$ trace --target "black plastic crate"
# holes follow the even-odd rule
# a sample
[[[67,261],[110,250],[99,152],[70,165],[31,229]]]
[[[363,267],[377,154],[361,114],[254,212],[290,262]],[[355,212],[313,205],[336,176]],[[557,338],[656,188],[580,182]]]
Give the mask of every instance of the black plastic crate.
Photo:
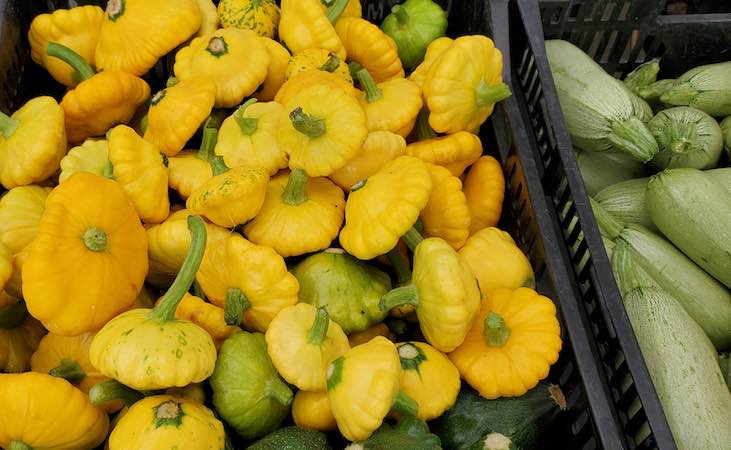
[[[667,1],[663,0],[540,0],[517,0],[511,4],[510,10],[514,81],[522,88],[516,96],[523,117],[530,128],[530,149],[538,167],[543,188],[550,198],[575,279],[578,284],[604,370],[609,380],[613,402],[629,447],[633,449],[672,449],[676,447],[622,302],[589,202],[564,121],[544,47],[544,39],[560,38],[571,41],[589,54],[611,74],[621,77],[641,63],[654,58],[661,58],[662,76],[676,76],[693,66],[731,59],[731,14],[664,15]]]
[[[527,133],[516,97],[498,104],[493,116],[480,130],[485,150],[501,161],[507,180],[506,200],[500,226],[511,234],[530,259],[535,271],[537,290],[557,303],[564,344],[559,360],[552,369],[548,379],[560,385],[567,399],[567,408],[538,446],[542,449],[618,449],[626,447],[618,418],[611,405],[609,385],[604,375],[600,355],[591,335],[590,322],[578,300],[581,294],[574,282],[568,255],[563,248],[560,228],[551,203],[542,186],[541,175],[531,152]],[[32,17],[50,9],[90,3],[99,5],[105,2],[0,0],[0,109],[9,113],[33,96],[45,94],[60,98],[64,90],[30,59],[26,34]],[[479,33],[492,36],[504,55],[504,74],[506,83],[511,84],[510,58],[508,0],[441,0],[440,4],[451,12],[449,34],[453,36]],[[364,15],[377,23],[390,12],[390,7],[402,1],[384,0],[362,0]],[[168,76],[162,64],[145,77],[153,86],[160,86]]]

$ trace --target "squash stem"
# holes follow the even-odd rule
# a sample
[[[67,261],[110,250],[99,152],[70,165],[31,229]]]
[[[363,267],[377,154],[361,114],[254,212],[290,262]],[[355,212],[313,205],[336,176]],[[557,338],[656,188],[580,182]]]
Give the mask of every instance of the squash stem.
[[[490,347],[501,347],[506,344],[512,332],[505,322],[502,316],[492,311],[489,311],[484,321],[484,335],[486,344]]]
[[[622,122],[611,122],[611,132],[606,136],[611,144],[620,150],[630,155],[639,161],[644,162],[651,160],[658,151],[658,145],[654,137],[647,128],[645,124],[637,117],[632,117]]]
[[[212,168],[212,172],[213,176],[217,176],[225,173],[229,171],[229,167],[226,165],[224,160],[222,156],[213,156],[213,154],[209,160],[209,163]]]
[[[213,128],[218,130],[221,126],[224,120],[228,117],[227,110],[221,109],[214,109],[213,111],[203,124],[203,129],[209,128]]]
[[[14,133],[20,125],[19,121],[7,115],[0,111],[0,132],[4,137],[5,139],[9,139]]]
[[[323,343],[327,334],[330,320],[326,308],[323,307],[319,307],[316,312],[315,318],[312,327],[308,333],[308,343],[312,345],[319,346]]]
[[[288,180],[288,182],[281,196],[282,202],[288,205],[295,206],[302,204],[308,200],[306,189],[307,182],[309,178],[307,174],[303,169],[296,168],[291,171]]]
[[[326,72],[332,73],[339,67],[342,61],[337,55],[333,55],[331,54],[327,61],[318,69]]]
[[[437,133],[432,129],[429,123],[429,111],[426,109],[422,109],[419,113],[417,117],[416,126],[416,133],[419,141],[428,140],[438,137]]]
[[[266,386],[264,390],[264,396],[267,398],[274,399],[282,405],[287,406],[291,404],[293,398],[293,394],[291,390],[287,385],[277,378],[273,380],[268,381]]]
[[[113,163],[109,160],[108,160],[103,170],[102,176],[108,179],[112,179],[113,180],[115,179],[114,174],[114,170]]]
[[[32,450],[34,449],[30,446],[21,441],[17,440],[11,440],[9,445],[8,450]]]
[[[257,131],[258,127],[258,118],[244,116],[246,109],[253,104],[257,102],[257,99],[254,98],[247,101],[238,108],[233,117],[240,129],[242,135],[247,136],[251,136]]]
[[[624,228],[624,224],[618,220],[608,212],[597,202],[590,198],[590,203],[592,207],[594,215],[600,230],[601,234],[612,240],[616,239]]]
[[[325,120],[306,114],[301,107],[298,107],[291,112],[290,111],[289,117],[293,126],[296,130],[312,139],[318,138],[326,133],[326,129]]]
[[[175,317],[175,310],[185,294],[190,288],[194,280],[203,257],[206,245],[207,231],[203,219],[197,215],[192,215],[187,217],[187,222],[191,235],[191,242],[185,259],[177,276],[168,290],[149,314],[149,318],[157,321],[161,323],[172,321]]]
[[[410,21],[410,16],[406,8],[401,5],[395,5],[391,11],[396,18],[398,22],[402,27],[408,25]]]
[[[251,304],[244,292],[239,287],[228,288],[225,301],[224,314],[225,321],[228,326],[238,326],[241,322],[244,314],[251,306]]]
[[[342,14],[347,6],[349,0],[335,0],[333,4],[327,9],[326,16],[331,23],[335,24]]]
[[[397,335],[401,335],[405,333],[407,325],[405,321],[394,317],[387,317],[384,322],[388,328],[393,334]]]
[[[366,99],[368,103],[372,103],[382,98],[383,96],[383,90],[378,86],[376,82],[367,69],[363,68],[357,72],[357,77],[360,83],[361,87],[366,93]]]
[[[95,252],[102,252],[106,250],[108,237],[106,232],[99,228],[91,227],[87,228],[82,237],[84,244],[88,250]]]
[[[214,128],[204,128],[203,133],[202,139],[201,146],[199,150],[196,155],[197,158],[208,163],[214,154],[214,149],[216,145],[217,141],[218,131]]]
[[[66,358],[64,358],[59,365],[49,371],[49,375],[56,377],[62,378],[75,385],[79,384],[87,375],[77,362]]]
[[[122,400],[127,407],[131,406],[144,397],[144,394],[138,391],[124,385],[115,380],[107,380],[93,386],[89,392],[89,398],[91,403],[98,406],[114,400]]]
[[[411,273],[409,269],[409,263],[403,255],[399,250],[398,246],[388,252],[387,256],[396,273],[397,279],[397,283],[402,286],[408,284],[411,279]]]
[[[49,56],[61,59],[63,61],[72,67],[75,71],[74,78],[77,83],[91,78],[95,73],[89,64],[79,55],[71,49],[63,45],[53,42],[49,42],[47,46],[46,52]]]
[[[172,76],[168,78],[166,82],[166,87],[169,88],[174,86],[176,85],[181,81],[177,78]]]
[[[501,83],[494,85],[488,85],[483,79],[475,90],[475,99],[478,107],[485,107],[496,103],[510,97],[512,93],[509,87],[505,83]]]
[[[23,324],[28,314],[26,306],[24,302],[20,301],[4,307],[0,309],[0,329],[13,329]]]
[[[399,391],[396,396],[393,404],[392,409],[406,416],[410,416],[415,417],[418,413],[418,403],[402,391]]]
[[[660,97],[661,102],[668,105],[681,106],[689,105],[699,94],[699,91],[693,87],[689,82],[683,82],[674,85],[664,92]]]
[[[402,237],[408,246],[411,251],[414,252],[418,246],[424,239],[416,228],[412,226],[406,233],[406,234]]]
[[[419,302],[419,292],[415,285],[409,283],[409,285],[396,288],[383,295],[380,300],[379,305],[379,309],[382,311],[389,311],[394,308],[408,304],[418,306]]]

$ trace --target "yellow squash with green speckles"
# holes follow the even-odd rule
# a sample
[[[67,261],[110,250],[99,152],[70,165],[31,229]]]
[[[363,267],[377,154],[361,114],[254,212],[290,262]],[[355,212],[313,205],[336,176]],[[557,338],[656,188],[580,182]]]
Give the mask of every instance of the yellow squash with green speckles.
[[[252,30],[260,36],[264,37],[273,38],[278,27],[281,13],[279,8],[275,0],[221,0],[218,5],[218,14],[223,28],[236,28]]]

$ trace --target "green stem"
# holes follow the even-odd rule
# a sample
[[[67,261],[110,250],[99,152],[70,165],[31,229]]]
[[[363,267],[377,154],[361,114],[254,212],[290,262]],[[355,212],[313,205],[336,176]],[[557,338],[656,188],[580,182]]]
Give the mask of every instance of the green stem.
[[[166,87],[169,88],[174,86],[178,84],[180,81],[178,78],[174,77],[169,77],[166,82]]]
[[[0,310],[0,329],[13,329],[23,324],[28,314],[26,306],[24,302],[20,301],[6,306]]]
[[[4,137],[5,139],[9,139],[17,129],[20,125],[19,121],[7,115],[0,111],[0,132]]]
[[[11,450],[32,450],[34,449],[30,446],[18,440],[11,440],[8,449]]]
[[[592,207],[594,215],[601,233],[602,235],[612,240],[616,239],[620,234],[624,228],[624,224],[609,213],[597,202],[590,198],[590,203]]]
[[[127,407],[131,406],[136,402],[143,398],[145,395],[138,391],[124,385],[115,380],[108,380],[94,385],[89,392],[89,398],[91,403],[98,406],[113,400],[122,400]]]
[[[319,70],[328,72],[333,73],[340,66],[341,62],[340,58],[335,55],[331,55],[328,59],[319,69]]]
[[[645,124],[638,117],[632,117],[622,122],[614,122],[610,123],[611,131],[606,137],[612,145],[618,149],[630,155],[634,158],[642,162],[647,162],[653,158],[658,151],[658,144],[651,132],[647,128]]]
[[[329,326],[329,316],[325,307],[319,307],[316,312],[315,318],[312,326],[308,333],[308,343],[312,345],[319,346],[323,343],[327,334]]]
[[[49,371],[49,375],[56,377],[62,378],[75,385],[79,384],[86,376],[86,374],[77,362],[69,359],[64,358],[58,366]]]
[[[175,310],[185,294],[190,288],[194,280],[203,257],[206,245],[207,232],[203,219],[197,215],[192,215],[187,217],[187,222],[191,237],[191,242],[185,259],[177,276],[168,290],[149,314],[150,319],[163,323],[174,320],[175,316]]]
[[[399,391],[396,396],[393,403],[392,409],[406,416],[410,416],[415,417],[418,413],[418,403],[402,391]]]
[[[326,16],[333,25],[340,17],[344,11],[348,4],[349,0],[335,0],[331,7],[329,7],[326,13]]]
[[[493,85],[488,85],[483,79],[475,90],[475,98],[478,107],[483,107],[494,104],[511,96],[512,93],[509,87],[504,83]]]
[[[197,158],[203,161],[209,162],[213,156],[213,152],[217,142],[218,130],[214,128],[204,128],[203,133],[202,139],[201,146],[199,150],[196,155]]]
[[[356,61],[352,61],[348,63],[349,72],[350,72],[352,78],[357,79],[357,75],[360,70],[364,69],[364,68],[361,64]]]
[[[406,329],[406,322],[400,319],[393,317],[387,317],[384,322],[391,332],[397,335],[401,335],[405,333]]]
[[[417,117],[416,126],[416,130],[417,136],[419,141],[428,140],[438,137],[437,133],[433,130],[429,124],[429,111],[426,109],[422,109],[419,113]]]
[[[683,82],[674,85],[660,96],[660,101],[668,105],[681,106],[688,105],[699,95],[699,91],[692,86],[689,82]]]
[[[290,388],[285,384],[278,378],[277,378],[268,382],[265,388],[265,394],[264,394],[266,398],[274,399],[282,405],[287,406],[291,404],[293,398],[293,394]]]
[[[503,317],[491,310],[487,315],[484,321],[484,337],[486,342],[489,347],[501,347],[506,344],[511,334],[511,330],[504,321]]]
[[[395,5],[391,11],[398,21],[399,25],[404,26],[408,25],[410,21],[410,16],[406,9],[401,5]]]
[[[420,233],[416,229],[413,225],[406,233],[406,234],[402,237],[412,252],[415,251],[417,246],[424,240]]]
[[[326,133],[326,127],[325,122],[323,119],[308,115],[303,111],[301,107],[298,107],[288,114],[294,128],[301,133],[313,139],[320,137]]]
[[[88,250],[95,252],[102,252],[106,250],[108,237],[106,232],[99,228],[91,227],[87,228],[82,237],[84,244]]]
[[[308,200],[306,189],[306,186],[309,178],[307,174],[303,169],[296,168],[291,171],[288,180],[288,182],[281,196],[282,202],[288,205],[295,206],[302,204]]]
[[[226,324],[230,326],[236,326],[240,324],[244,314],[251,306],[251,304],[244,292],[239,287],[231,287],[233,288],[228,288],[224,308],[224,315]]]
[[[212,172],[213,176],[217,176],[227,172],[229,168],[225,163],[223,157],[219,156],[213,156],[209,159],[209,163],[212,168]]]
[[[257,102],[257,99],[254,98],[247,101],[238,108],[233,117],[239,127],[242,134],[246,136],[251,136],[257,131],[258,127],[258,118],[250,117],[244,117],[244,113],[248,107]]]
[[[102,176],[106,178],[114,180],[115,179],[114,174],[114,170],[113,163],[109,160],[108,160],[103,170]]]
[[[419,292],[415,285],[409,283],[409,285],[396,288],[383,295],[380,300],[379,305],[379,309],[382,311],[389,311],[394,308],[408,304],[418,306],[419,302]]]
[[[214,109],[213,111],[203,124],[203,128],[210,128],[219,129],[227,116],[227,110],[221,109]]]
[[[408,261],[407,261],[399,250],[398,246],[388,252],[387,256],[396,273],[397,277],[397,283],[400,285],[405,285],[409,283],[411,279],[411,274]]]
[[[357,72],[357,77],[360,83],[361,87],[365,92],[368,103],[372,103],[382,98],[383,96],[383,90],[378,86],[376,82],[368,71],[364,68]]]
[[[79,55],[71,49],[63,45],[53,42],[49,42],[46,51],[49,56],[61,59],[63,61],[71,66],[75,71],[74,78],[80,82],[91,78],[95,73],[89,64]]]

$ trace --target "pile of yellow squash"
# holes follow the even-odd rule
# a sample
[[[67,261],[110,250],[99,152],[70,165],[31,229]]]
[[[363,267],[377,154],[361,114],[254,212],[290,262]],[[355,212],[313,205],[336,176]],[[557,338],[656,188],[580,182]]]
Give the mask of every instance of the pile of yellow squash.
[[[522,395],[546,377],[562,346],[554,303],[535,292],[531,265],[509,235],[497,228],[506,185],[499,162],[484,153],[477,131],[509,91],[502,81],[502,55],[485,36],[441,37],[429,43],[423,61],[406,78],[396,42],[377,26],[362,18],[360,0],[221,0],[217,7],[209,0],[109,0],[106,9],[85,5],[35,17],[29,32],[33,60],[68,89],[60,102],[49,96],[34,97],[11,115],[0,114],[0,182],[6,191],[0,200],[0,368],[0,436],[0,447],[8,449],[93,449],[107,440],[109,449],[223,449],[227,441],[222,420],[244,439],[255,439],[281,426],[290,414],[297,425],[321,431],[338,430],[349,441],[366,440],[392,411],[430,421],[451,407],[464,380],[487,399]],[[166,87],[154,93],[144,77],[160,63],[173,71]],[[396,343],[399,325],[419,323],[406,340]],[[351,295],[359,305],[338,303],[338,296]]]

